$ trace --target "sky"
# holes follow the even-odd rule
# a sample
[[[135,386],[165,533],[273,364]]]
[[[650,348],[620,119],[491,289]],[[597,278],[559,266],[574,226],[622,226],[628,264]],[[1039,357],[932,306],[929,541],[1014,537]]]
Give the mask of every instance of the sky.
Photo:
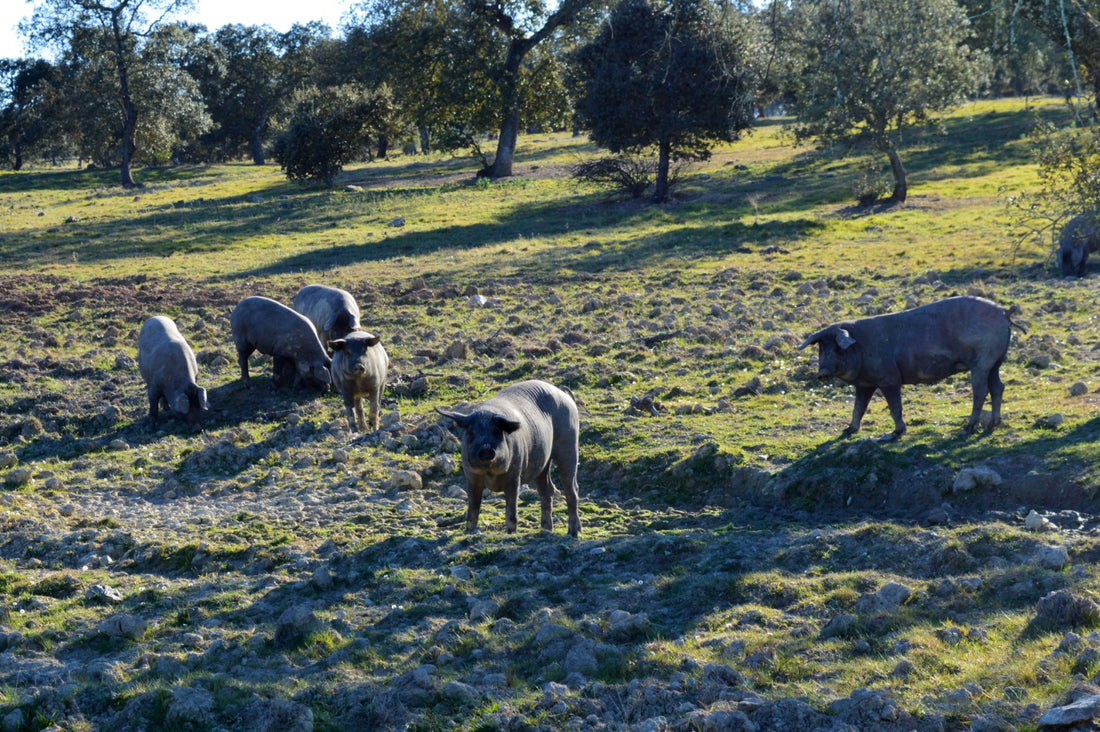
[[[188,21],[202,23],[212,30],[230,23],[249,25],[269,25],[278,32],[285,32],[295,23],[304,23],[314,20],[319,20],[329,25],[334,31],[338,29],[341,17],[354,0],[309,0],[303,1],[277,0],[194,0],[195,9],[186,17]],[[29,49],[24,47],[16,27],[22,19],[31,15],[35,4],[32,0],[0,0],[0,58],[18,58],[30,55]]]

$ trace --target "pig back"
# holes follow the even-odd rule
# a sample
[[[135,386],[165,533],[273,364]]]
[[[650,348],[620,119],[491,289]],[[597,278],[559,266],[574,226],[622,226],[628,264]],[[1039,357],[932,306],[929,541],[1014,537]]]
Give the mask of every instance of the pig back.
[[[145,321],[139,333],[138,346],[138,366],[143,378],[147,383],[164,382],[170,377],[178,378],[193,383],[197,376],[197,363],[192,350],[172,320],[165,316],[154,316]]]
[[[979,366],[988,368],[1004,359],[1011,337],[1008,311],[989,300],[971,296],[960,296],[939,301],[900,312],[855,321],[851,334],[861,345],[866,381],[878,384],[903,383],[930,383]]]
[[[312,284],[301,288],[294,298],[292,305],[293,309],[307,318],[313,325],[323,345],[332,339],[342,338],[360,327],[359,317],[360,312],[354,297],[347,291],[326,285]]]
[[[239,344],[246,341],[262,353],[296,358],[303,357],[327,361],[327,357],[311,322],[299,313],[272,299],[260,296],[251,296],[241,301],[231,313],[230,320],[234,340]]]
[[[521,428],[508,436],[513,441],[513,449],[523,451],[526,457],[524,473],[521,477],[524,483],[532,480],[543,471],[551,458],[555,457],[562,448],[575,445],[579,434],[579,416],[575,402],[566,392],[544,381],[528,380],[507,387],[484,403],[481,407],[499,412],[520,422]]]

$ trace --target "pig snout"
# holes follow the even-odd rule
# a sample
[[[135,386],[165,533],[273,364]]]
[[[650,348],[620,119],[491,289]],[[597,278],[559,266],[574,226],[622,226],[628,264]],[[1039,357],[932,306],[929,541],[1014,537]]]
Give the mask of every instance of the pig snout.
[[[496,456],[495,450],[491,446],[483,445],[477,449],[476,456],[479,462],[486,463],[491,462]]]

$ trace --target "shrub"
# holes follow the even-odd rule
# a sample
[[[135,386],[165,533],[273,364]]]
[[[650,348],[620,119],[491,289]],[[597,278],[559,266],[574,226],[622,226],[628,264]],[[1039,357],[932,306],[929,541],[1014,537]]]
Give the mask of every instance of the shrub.
[[[365,90],[352,84],[324,89],[311,89],[300,97],[285,129],[275,142],[274,156],[291,180],[317,179],[330,187],[347,162],[364,157],[370,158],[373,139],[386,127],[393,110],[389,89]]]

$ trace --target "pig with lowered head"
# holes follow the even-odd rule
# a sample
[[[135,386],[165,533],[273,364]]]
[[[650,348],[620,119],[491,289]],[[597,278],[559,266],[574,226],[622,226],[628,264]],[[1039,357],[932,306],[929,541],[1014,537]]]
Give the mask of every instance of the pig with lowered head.
[[[819,379],[835,377],[855,386],[855,402],[851,421],[841,434],[849,436],[859,431],[862,418],[875,391],[880,391],[886,399],[895,427],[894,432],[880,438],[886,442],[900,437],[907,431],[902,416],[901,385],[934,383],[956,373],[969,370],[973,396],[972,414],[963,431],[973,434],[979,423],[982,406],[988,394],[991,401],[991,418],[989,429],[1000,423],[1004,387],[998,371],[1006,356],[1012,327],[1024,328],[1010,319],[1017,307],[1007,309],[981,297],[964,296],[950,298],[900,312],[835,323],[811,335],[800,345],[800,349],[815,343],[819,345]]]
[[[1060,233],[1059,246],[1057,258],[1062,274],[1068,276],[1085,277],[1088,254],[1097,249],[1100,244],[1100,233],[1095,222],[1088,216],[1083,214],[1074,217],[1064,226]]]
[[[329,365],[330,359],[318,338],[312,323],[302,315],[274,300],[259,296],[252,296],[244,299],[235,307],[230,316],[232,336],[236,347],[242,380],[249,380],[248,358],[255,350],[273,357],[273,377],[276,387],[288,381],[293,381],[295,385],[302,384],[323,386],[330,383]]]
[[[381,397],[385,383],[388,366],[388,357],[377,336],[362,330],[356,330],[349,333],[343,338],[329,341],[328,345],[333,354],[330,370],[333,384],[344,400],[350,432],[366,431],[367,425],[363,410],[363,396],[369,399],[370,430],[375,431],[379,428],[379,413]]]
[[[301,288],[292,301],[292,308],[307,318],[314,326],[322,344],[327,344],[331,341],[343,338],[351,332],[360,328],[360,311],[354,298],[349,292],[338,288],[312,283]]]
[[[568,509],[568,534],[577,538],[581,527],[578,512],[578,486],[576,477],[579,453],[579,417],[575,402],[568,393],[543,381],[528,380],[507,387],[466,414],[436,409],[439,413],[453,420],[462,430],[462,467],[467,480],[468,501],[466,531],[476,531],[484,489],[504,493],[506,505],[506,532],[514,534],[517,528],[517,504],[520,485],[531,482],[540,494],[541,528],[548,532],[553,530],[552,503],[554,487],[550,477],[551,462],[557,466]]]
[[[138,340],[138,367],[146,384],[149,403],[149,416],[151,429],[157,429],[160,401],[164,401],[171,412],[185,418],[193,429],[201,429],[202,411],[208,409],[206,389],[197,386],[197,364],[193,351],[171,319],[164,316],[156,316],[148,319],[141,328]]]

